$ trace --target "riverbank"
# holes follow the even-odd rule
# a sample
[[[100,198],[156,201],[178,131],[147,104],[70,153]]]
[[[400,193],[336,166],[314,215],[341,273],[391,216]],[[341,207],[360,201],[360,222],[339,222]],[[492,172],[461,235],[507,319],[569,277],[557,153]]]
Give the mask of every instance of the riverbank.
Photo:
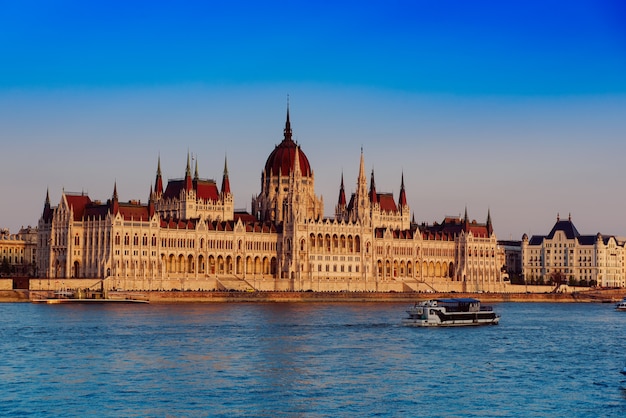
[[[305,302],[404,302],[410,303],[419,300],[446,297],[471,297],[479,299],[484,303],[517,302],[614,303],[622,299],[626,293],[626,289],[609,289],[607,290],[594,290],[566,293],[428,293],[406,292],[401,293],[373,292],[233,292],[211,291],[160,291],[144,292],[134,291],[114,292],[116,298],[126,298],[147,300],[151,303],[247,303],[252,302],[271,303],[280,302],[284,303]],[[2,290],[0,294],[0,302],[29,302],[31,294],[26,290]]]

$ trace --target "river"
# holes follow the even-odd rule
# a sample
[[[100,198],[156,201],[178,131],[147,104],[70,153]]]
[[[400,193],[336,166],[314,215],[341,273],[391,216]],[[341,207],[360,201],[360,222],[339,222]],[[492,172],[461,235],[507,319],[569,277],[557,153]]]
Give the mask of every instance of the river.
[[[626,377],[618,373],[626,360],[626,312],[615,312],[612,304],[544,303],[500,303],[493,306],[502,316],[499,326],[427,329],[400,326],[407,305],[402,303],[258,303],[215,304],[52,305],[0,303],[0,380],[0,416],[287,416],[310,417],[351,416],[583,416],[626,417]]]

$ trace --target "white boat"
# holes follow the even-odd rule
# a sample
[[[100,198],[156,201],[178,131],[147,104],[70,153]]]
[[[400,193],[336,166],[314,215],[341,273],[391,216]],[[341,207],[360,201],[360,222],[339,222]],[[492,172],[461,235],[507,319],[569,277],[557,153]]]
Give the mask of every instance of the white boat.
[[[427,327],[458,326],[497,325],[500,319],[500,315],[493,311],[492,307],[486,306],[481,306],[480,301],[472,298],[441,298],[418,302],[406,312],[410,315],[402,321],[403,325]]]
[[[626,297],[624,297],[620,302],[616,304],[615,309],[619,311],[626,311]]]

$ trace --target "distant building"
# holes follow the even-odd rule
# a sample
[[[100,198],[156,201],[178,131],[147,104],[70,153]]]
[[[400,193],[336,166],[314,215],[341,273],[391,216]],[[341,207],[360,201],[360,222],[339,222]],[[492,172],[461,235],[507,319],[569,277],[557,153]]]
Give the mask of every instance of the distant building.
[[[497,242],[499,247],[503,253],[503,264],[507,273],[510,278],[519,277],[522,275],[522,248],[521,241],[509,240],[501,240]]]
[[[63,192],[58,206],[52,207],[47,195],[39,225],[38,256],[41,278],[106,278],[110,285],[130,289],[217,289],[406,291],[443,288],[448,283],[456,283],[461,290],[497,290],[502,283],[500,259],[489,212],[485,223],[470,222],[466,209],[464,218],[445,218],[442,224],[417,226],[412,220],[402,175],[398,197],[377,190],[373,170],[368,184],[362,150],[354,193],[347,199],[342,174],[334,218],[324,218],[323,200],[315,194],[313,169],[299,144],[293,141],[288,109],[283,139],[269,155],[262,170],[260,194],[252,198],[251,213],[234,209],[228,171],[225,163],[221,185],[198,176],[198,159],[193,174],[188,155],[184,178],[163,182],[159,158],[154,186],[150,191],[147,205],[137,201],[119,202],[116,183],[111,198],[105,203],[91,200],[87,195]]]
[[[4,229],[0,230],[0,277],[29,276],[35,276],[37,268],[36,261],[37,239],[37,229],[29,227],[20,229],[17,234],[10,234],[9,229]]]
[[[557,215],[557,221],[548,235],[542,236],[533,236],[529,239],[525,233],[522,239],[522,255],[523,273],[527,283],[548,283],[554,274],[561,274],[571,283],[585,285],[598,285],[604,287],[622,287],[626,286],[624,240],[611,235],[603,235],[599,233],[594,235],[581,235],[572,222],[570,216],[568,220],[561,220]]]

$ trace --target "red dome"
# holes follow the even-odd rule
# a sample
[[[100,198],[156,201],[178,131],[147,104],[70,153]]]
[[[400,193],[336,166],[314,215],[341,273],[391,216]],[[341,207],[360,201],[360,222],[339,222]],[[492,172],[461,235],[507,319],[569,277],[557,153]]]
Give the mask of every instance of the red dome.
[[[266,175],[277,175],[286,176],[293,172],[295,164],[295,159],[296,149],[298,150],[300,171],[303,177],[311,177],[312,173],[308,159],[301,149],[292,139],[292,133],[290,125],[289,110],[287,110],[287,117],[284,132],[284,140],[278,145],[275,148],[269,156],[265,165],[265,171]]]
[[[275,148],[269,156],[266,163],[265,168],[266,175],[277,175],[286,176],[293,172],[295,164],[296,147],[298,150],[300,171],[303,177],[311,177],[311,171],[308,159],[294,141],[285,139],[278,145]]]

